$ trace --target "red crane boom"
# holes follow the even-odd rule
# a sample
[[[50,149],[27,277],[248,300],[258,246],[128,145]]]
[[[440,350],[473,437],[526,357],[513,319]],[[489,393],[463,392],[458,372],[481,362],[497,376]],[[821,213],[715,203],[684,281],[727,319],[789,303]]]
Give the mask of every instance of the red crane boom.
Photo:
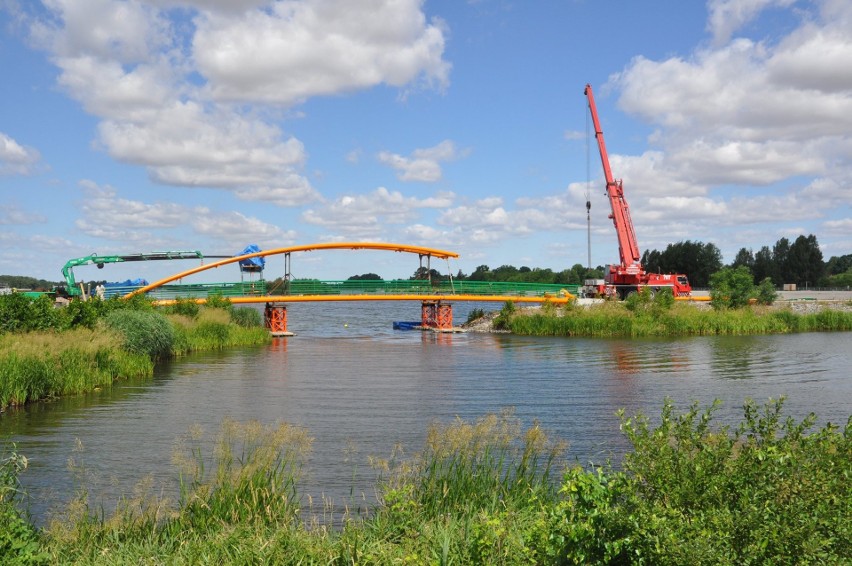
[[[586,84],[584,93],[587,97],[606,181],[606,189],[611,207],[611,213],[608,217],[613,220],[617,234],[619,246],[620,263],[619,270],[625,274],[638,275],[642,269],[640,262],[641,255],[629,211],[629,206],[624,196],[622,180],[615,180],[612,173],[607,152],[603,133],[598,116],[591,85]]]
[[[596,294],[617,295],[623,298],[629,293],[638,291],[640,287],[649,287],[654,291],[664,288],[670,288],[674,296],[687,296],[691,294],[691,287],[686,276],[681,274],[648,274],[641,264],[641,256],[628,204],[624,195],[622,180],[615,180],[611,169],[602,130],[598,116],[591,85],[587,84],[584,93],[587,97],[606,182],[606,193],[610,201],[611,211],[609,217],[613,222],[618,237],[620,265],[608,265],[605,275],[604,285],[598,285],[592,292]]]

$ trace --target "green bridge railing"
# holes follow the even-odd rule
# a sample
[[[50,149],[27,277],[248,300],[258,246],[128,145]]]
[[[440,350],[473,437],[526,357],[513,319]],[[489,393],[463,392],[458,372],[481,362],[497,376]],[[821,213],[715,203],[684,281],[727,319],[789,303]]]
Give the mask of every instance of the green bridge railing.
[[[147,293],[155,299],[204,298],[214,294],[226,297],[275,295],[374,295],[378,294],[491,295],[538,297],[548,295],[559,296],[562,290],[577,295],[578,285],[469,281],[445,281],[430,283],[424,280],[342,280],[332,281],[310,280],[293,280],[274,287],[264,280],[249,282],[189,284],[168,284]],[[123,295],[133,291],[138,287],[109,287],[106,296],[118,294]]]

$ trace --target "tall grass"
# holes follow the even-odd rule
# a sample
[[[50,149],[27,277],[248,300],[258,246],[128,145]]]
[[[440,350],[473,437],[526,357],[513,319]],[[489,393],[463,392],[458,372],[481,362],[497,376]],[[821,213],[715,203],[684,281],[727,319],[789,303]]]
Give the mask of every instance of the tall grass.
[[[718,310],[700,309],[691,305],[675,304],[670,310],[651,307],[646,310],[629,310],[619,303],[604,303],[587,308],[566,309],[557,314],[517,312],[508,321],[509,327],[515,334],[562,336],[617,337],[685,336],[690,335],[736,335],[782,333],[810,331],[852,330],[852,313],[827,309],[811,314],[796,314],[789,310],[774,310],[763,308],[748,308],[732,310]]]
[[[56,564],[170,563],[177,564],[676,564],[846,563],[852,551],[849,515],[852,497],[847,485],[852,457],[852,418],[844,431],[831,424],[813,432],[814,415],[799,422],[781,417],[782,402],[772,400],[762,408],[748,401],[739,426],[718,426],[712,421],[716,405],[704,410],[695,405],[678,415],[667,400],[655,427],[644,415],[621,416],[621,427],[633,447],[617,471],[609,465],[597,468],[566,467],[560,456],[565,445],[549,440],[535,423],[524,431],[510,413],[431,427],[423,450],[411,457],[376,462],[383,472],[377,484],[378,502],[368,515],[351,518],[335,529],[304,520],[298,486],[310,446],[308,432],[297,427],[225,422],[213,446],[196,430],[179,442],[175,460],[183,486],[179,500],[173,505],[144,485],[138,494],[124,501],[110,517],[90,507],[84,493],[36,539],[37,551]]]
[[[233,312],[238,312],[245,309],[233,309],[233,311],[217,308],[201,309],[197,318],[193,320],[177,315],[170,315],[169,320],[173,326],[175,336],[171,351],[175,355],[184,355],[191,352],[217,350],[234,346],[251,346],[269,343],[269,331],[259,325],[254,325],[249,322],[249,317],[238,319],[245,324],[232,323]]]
[[[146,377],[153,375],[154,363],[159,359],[205,350],[216,350],[232,346],[248,346],[269,343],[269,334],[263,327],[249,324],[241,325],[231,323],[231,309],[201,309],[195,318],[182,314],[165,315],[145,307],[150,303],[140,302],[132,308],[112,308],[91,329],[83,325],[63,331],[0,333],[0,408],[52,397],[86,392],[108,385],[121,378]]]
[[[110,313],[104,319],[106,326],[119,332],[123,339],[123,348],[130,352],[146,355],[154,360],[167,357],[172,351],[175,339],[173,327],[163,315],[157,312],[152,312],[129,310],[118,310]]]
[[[98,331],[79,328],[74,330],[58,333],[0,334],[0,407],[23,404],[32,400],[85,392],[110,384],[118,378],[147,377],[153,374],[153,361],[146,355],[131,352],[115,347],[120,341],[120,335],[105,329]]]

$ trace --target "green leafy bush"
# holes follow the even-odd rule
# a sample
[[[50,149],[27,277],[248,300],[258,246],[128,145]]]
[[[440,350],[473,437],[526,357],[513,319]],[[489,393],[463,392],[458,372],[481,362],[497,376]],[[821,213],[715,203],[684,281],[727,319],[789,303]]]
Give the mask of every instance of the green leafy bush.
[[[774,284],[771,278],[767,277],[761,281],[756,290],[756,299],[759,304],[770,305],[774,303],[778,295]]]
[[[643,287],[637,292],[630,292],[623,303],[626,309],[632,312],[644,312],[650,309],[654,297],[649,287]]]
[[[654,297],[653,302],[655,310],[660,311],[668,311],[674,306],[675,302],[674,296],[671,288],[663,287],[657,291]]]
[[[100,316],[99,305],[102,301],[94,300],[85,301],[79,300],[73,300],[65,307],[65,311],[68,317],[70,327],[82,327],[90,329],[94,328]]]
[[[800,422],[781,418],[782,400],[768,402],[762,409],[749,400],[744,407],[745,418],[737,428],[710,426],[718,403],[702,411],[695,403],[685,414],[675,415],[671,401],[666,400],[658,426],[653,427],[644,415],[628,418],[622,413],[622,428],[634,449],[624,457],[623,472],[601,467],[593,474],[574,469],[564,477],[561,494],[566,498],[557,505],[550,518],[553,557],[560,563],[735,564],[843,563],[852,554],[852,527],[849,518],[852,496],[848,488],[852,450],[852,418],[842,434],[831,424],[812,434],[807,434],[816,420],[812,414]]]
[[[27,458],[17,453],[14,446],[5,447],[0,455],[0,556],[5,564],[46,564],[48,556],[41,551],[41,542],[38,532],[21,512],[18,503],[22,493],[18,477],[21,472],[27,468],[28,463]]]
[[[215,308],[222,309],[229,311],[233,308],[233,306],[230,300],[221,294],[217,293],[213,293],[208,296],[205,305],[211,308]]]
[[[732,308],[734,309],[746,306],[755,294],[753,277],[748,267],[741,265],[735,269],[725,268],[713,274],[710,279],[710,285],[711,305],[716,309]]]
[[[517,310],[514,302],[510,301],[506,301],[500,312],[494,319],[492,325],[495,330],[504,330],[509,329],[509,327],[512,317]]]
[[[12,293],[5,295],[0,295],[0,332],[27,332],[37,330],[61,330],[68,327],[68,318],[63,309],[54,308],[53,301],[48,295],[41,295],[33,299],[20,293]]]
[[[175,303],[167,308],[168,312],[188,317],[188,318],[193,319],[198,317],[200,310],[199,304],[193,298],[183,299],[178,298]]]

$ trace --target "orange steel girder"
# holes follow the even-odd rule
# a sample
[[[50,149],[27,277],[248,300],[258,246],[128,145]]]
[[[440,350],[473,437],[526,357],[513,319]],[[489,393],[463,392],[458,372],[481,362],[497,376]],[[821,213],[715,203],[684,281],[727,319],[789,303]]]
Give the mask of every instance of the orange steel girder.
[[[287,254],[294,252],[303,252],[319,250],[342,249],[356,250],[361,249],[410,253],[422,256],[436,257],[440,259],[459,258],[458,254],[454,252],[419,246],[392,243],[372,242],[343,242],[339,243],[321,243],[270,249],[258,252],[236,256],[184,271],[142,287],[122,297],[129,298],[137,294],[141,294],[171,282],[199,272],[248,259],[272,255]]]

